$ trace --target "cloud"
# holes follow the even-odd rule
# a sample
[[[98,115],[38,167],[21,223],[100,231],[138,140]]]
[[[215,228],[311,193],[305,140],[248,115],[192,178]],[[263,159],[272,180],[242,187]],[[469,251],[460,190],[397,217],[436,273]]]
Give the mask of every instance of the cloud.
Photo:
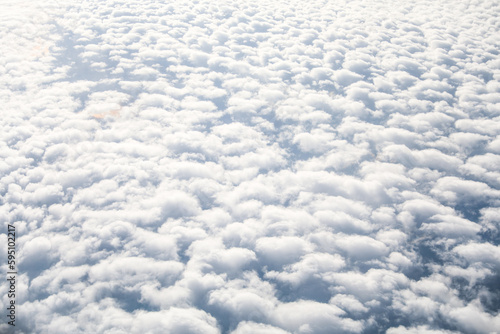
[[[341,333],[358,333],[362,331],[363,325],[361,322],[349,319],[342,319],[343,311],[335,306],[311,301],[299,301],[281,305],[275,310],[273,316],[273,322],[286,329],[293,332],[302,332],[327,333],[335,330]]]
[[[442,334],[459,333],[455,331],[454,331],[438,329],[433,329],[428,326],[425,326],[409,327],[400,326],[396,328],[390,328],[387,333],[408,333],[408,334],[413,333],[417,333],[436,334]]]
[[[213,334],[221,333],[217,327],[215,319],[203,311],[195,309],[186,309],[172,308],[167,311],[153,312],[142,312],[138,313],[130,329],[131,333],[142,333],[146,332],[157,333],[163,332],[188,333],[201,332]]]
[[[308,252],[311,248],[310,244],[298,237],[288,237],[284,236],[282,237],[266,237],[258,239],[255,246],[256,251],[263,264],[272,267],[279,267],[285,264],[292,263]]]
[[[303,284],[312,278],[316,278],[319,277],[326,272],[335,272],[345,267],[345,260],[339,255],[334,256],[327,253],[306,254],[300,261],[286,267],[285,270],[280,272],[276,271],[271,271],[266,273],[266,277],[272,278],[289,283],[293,286],[297,286]]]
[[[474,262],[483,262],[492,264],[496,266],[496,265],[500,264],[500,251],[499,247],[491,244],[485,244],[470,243],[463,245],[459,245],[452,250],[469,261]]]
[[[290,332],[284,330],[274,326],[257,323],[252,322],[248,322],[242,321],[238,326],[231,334],[249,334],[253,333],[258,334],[285,334]]]

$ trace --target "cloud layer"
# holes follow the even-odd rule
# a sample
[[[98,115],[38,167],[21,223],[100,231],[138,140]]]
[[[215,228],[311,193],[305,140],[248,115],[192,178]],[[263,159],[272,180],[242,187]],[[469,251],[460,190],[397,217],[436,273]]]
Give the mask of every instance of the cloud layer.
[[[16,225],[19,263],[18,291],[19,317],[16,333],[380,333],[491,333],[500,329],[500,231],[500,106],[499,5],[488,1],[459,2],[321,1],[212,2],[201,0],[166,4],[153,1],[16,2],[1,5],[0,108],[0,220],[5,232],[8,223]],[[0,285],[0,297],[5,305],[7,285]],[[2,322],[0,331],[11,330]]]

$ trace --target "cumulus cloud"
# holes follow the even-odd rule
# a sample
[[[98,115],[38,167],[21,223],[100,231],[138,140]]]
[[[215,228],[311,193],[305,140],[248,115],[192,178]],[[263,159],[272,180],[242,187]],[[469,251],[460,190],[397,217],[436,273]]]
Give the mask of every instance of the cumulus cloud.
[[[500,67],[497,4],[490,2],[415,1],[399,5],[358,1],[219,2],[182,0],[166,4],[152,1],[14,2],[0,4],[0,92],[2,99],[0,126],[0,224],[5,232],[8,224],[16,226],[17,308],[16,332],[5,321],[0,324],[1,333],[421,333],[493,333],[499,328],[500,212]],[[9,303],[7,284],[0,284],[1,305]]]

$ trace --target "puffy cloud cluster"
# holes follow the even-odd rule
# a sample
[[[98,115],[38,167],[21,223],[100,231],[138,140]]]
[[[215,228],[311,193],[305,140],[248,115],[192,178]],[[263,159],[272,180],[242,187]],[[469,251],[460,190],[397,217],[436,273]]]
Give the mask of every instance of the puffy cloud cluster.
[[[499,4],[487,1],[432,2],[300,1],[181,1],[169,2],[91,1],[1,3],[0,38],[3,50],[0,57],[1,130],[0,135],[0,220],[5,232],[8,223],[16,226],[19,268],[17,301],[19,310],[17,333],[319,333],[491,333],[500,329],[500,107]],[[6,284],[0,285],[0,300],[7,303]],[[3,322],[0,331],[12,330]]]

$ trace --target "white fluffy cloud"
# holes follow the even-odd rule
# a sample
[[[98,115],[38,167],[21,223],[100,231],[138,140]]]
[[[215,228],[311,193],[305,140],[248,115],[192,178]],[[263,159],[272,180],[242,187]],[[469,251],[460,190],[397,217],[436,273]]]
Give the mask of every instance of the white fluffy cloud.
[[[499,6],[492,2],[415,1],[401,4],[355,1],[221,2],[87,1],[79,3],[64,0],[46,3],[17,1],[0,4],[0,95],[0,226],[16,225],[18,272],[18,333],[380,333],[493,333],[499,326],[500,214],[500,68],[498,23]],[[8,302],[6,283],[0,286],[2,305]],[[12,330],[2,321],[0,332]]]

